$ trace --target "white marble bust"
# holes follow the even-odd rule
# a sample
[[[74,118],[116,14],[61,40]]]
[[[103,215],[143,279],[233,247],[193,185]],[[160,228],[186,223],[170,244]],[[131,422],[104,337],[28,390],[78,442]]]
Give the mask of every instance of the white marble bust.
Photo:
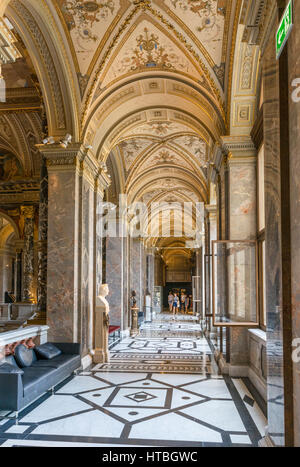
[[[95,363],[108,362],[109,360],[108,338],[109,318],[109,304],[105,297],[109,294],[109,289],[107,284],[102,284],[99,288],[99,294],[96,298],[95,321],[95,348],[94,355],[93,359]]]
[[[101,309],[101,311],[106,312],[104,313],[109,314],[109,304],[107,300],[106,301],[106,297],[109,293],[109,289],[108,284],[101,284],[99,288],[99,295],[97,296],[96,303],[96,307],[102,308]]]

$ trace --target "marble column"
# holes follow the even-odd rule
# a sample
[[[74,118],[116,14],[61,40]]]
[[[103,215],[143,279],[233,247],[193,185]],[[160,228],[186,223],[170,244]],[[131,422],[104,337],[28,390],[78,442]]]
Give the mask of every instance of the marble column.
[[[130,255],[131,259],[130,272],[130,292],[135,289],[137,296],[137,306],[142,312],[144,304],[145,275],[145,252],[143,243],[142,239],[138,238],[130,238],[130,247],[131,251]]]
[[[147,251],[147,287],[151,295],[153,296],[153,292],[155,279],[155,252],[153,248],[151,248],[151,249]]]
[[[46,319],[47,295],[47,246],[48,224],[48,173],[45,158],[42,159],[41,168],[40,193],[39,214],[39,223],[38,246],[38,288],[37,292],[39,319]]]
[[[225,211],[226,213],[226,226],[225,230],[227,239],[234,240],[256,240],[257,231],[256,188],[256,166],[257,154],[256,149],[250,137],[242,136],[229,136],[223,138],[224,148],[228,155],[224,160],[225,170],[224,172],[227,177],[228,192],[224,194],[226,201]],[[227,361],[230,366],[230,372],[232,375],[243,376],[247,375],[248,369],[249,354],[248,347],[248,328],[240,327],[231,327],[226,330],[226,343],[227,347],[226,352]],[[225,284],[225,290],[228,291],[228,285]],[[225,299],[230,300],[226,292]]]
[[[48,249],[47,272],[47,323],[50,327],[49,334],[49,340],[65,342],[81,342],[82,356],[87,358],[83,361],[88,362],[90,354],[93,350],[93,324],[96,290],[99,280],[99,266],[97,275],[95,258],[96,232],[96,204],[97,179],[99,172],[98,163],[93,154],[78,144],[74,144],[65,149],[57,145],[39,146],[40,151],[47,161],[48,175]],[[109,180],[105,174],[101,172],[100,177],[109,185]]]
[[[16,246],[15,267],[15,281],[14,294],[16,298],[16,302],[21,302],[22,300],[22,262],[23,242],[18,242],[17,241]]]
[[[12,283],[12,260],[14,256],[12,249],[6,246],[6,247],[0,249],[0,302],[4,302],[4,295],[7,290],[9,292],[12,291],[11,285]]]
[[[23,266],[23,301],[26,302],[31,303],[35,300],[34,291],[34,219],[35,211],[33,206],[21,206],[21,213],[24,218],[24,243]]]
[[[124,321],[125,309],[127,310],[128,297],[124,296],[127,289],[126,285],[127,281],[124,277],[124,266],[126,263],[126,238],[122,235],[123,220],[117,218],[116,223],[116,228],[117,236],[111,236],[106,238],[106,280],[109,286],[110,293],[107,299],[108,299],[110,306],[110,324],[116,326],[120,326],[122,331],[124,331],[125,322]]]
[[[89,289],[89,294],[91,306],[90,316],[89,333],[88,342],[89,340],[89,348],[97,348],[96,337],[96,327],[97,325],[96,318],[93,314],[93,310],[95,310],[97,297],[99,293],[100,285],[104,283],[103,272],[103,237],[101,229],[102,204],[105,190],[108,185],[108,181],[104,173],[99,172],[94,183],[90,177],[90,204],[92,211],[89,216],[90,234],[89,236],[90,240],[89,255],[90,253],[90,263],[92,266],[89,271],[89,280],[90,284]],[[103,324],[102,334],[107,331],[106,326]],[[98,330],[101,335],[101,330]]]
[[[164,286],[164,268],[165,266],[160,253],[156,253],[155,256],[155,268],[154,266],[155,272],[154,285],[157,286]]]

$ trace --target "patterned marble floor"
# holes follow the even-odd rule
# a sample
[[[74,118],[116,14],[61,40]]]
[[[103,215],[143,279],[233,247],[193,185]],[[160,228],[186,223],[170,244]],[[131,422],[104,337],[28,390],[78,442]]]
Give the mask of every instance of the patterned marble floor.
[[[47,394],[33,405],[22,412],[18,425],[4,418],[0,422],[0,443],[1,447],[22,446],[88,446],[92,447],[127,446],[199,447],[206,446],[255,446],[263,436],[266,422],[263,412],[253,397],[248,379],[233,379],[219,374],[212,360],[211,350],[199,327],[194,331],[202,337],[170,338],[165,327],[165,336],[160,338],[148,336],[125,339],[112,350],[110,363],[106,365],[97,365],[70,378],[56,388],[54,395]],[[193,320],[184,319],[187,328],[198,326]],[[170,328],[169,317],[160,316],[160,321]],[[159,322],[153,324],[154,335]],[[177,327],[185,323],[176,322]],[[152,327],[147,325],[149,332]]]

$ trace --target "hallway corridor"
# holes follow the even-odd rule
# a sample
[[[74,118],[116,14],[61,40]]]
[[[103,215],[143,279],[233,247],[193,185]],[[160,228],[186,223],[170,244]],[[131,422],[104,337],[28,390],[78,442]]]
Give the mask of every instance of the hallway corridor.
[[[3,447],[18,446],[87,446],[91,447],[110,446],[194,447],[211,446],[255,446],[264,435],[266,419],[263,413],[264,407],[260,400],[255,401],[247,378],[234,379],[219,375],[213,356],[213,351],[193,316],[179,315],[174,323],[169,314],[161,314],[150,324],[143,324],[139,335],[133,338],[126,338],[112,349],[110,363],[96,365],[87,371],[83,371],[56,387],[54,396],[49,393],[21,413],[18,426],[12,421],[0,420],[0,443]]]

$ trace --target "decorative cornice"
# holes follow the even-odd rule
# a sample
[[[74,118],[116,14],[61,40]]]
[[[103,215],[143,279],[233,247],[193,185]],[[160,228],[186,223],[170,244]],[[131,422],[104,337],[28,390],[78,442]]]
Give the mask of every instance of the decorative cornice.
[[[61,147],[59,143],[48,145],[41,144],[36,146],[42,155],[46,160],[46,165],[50,171],[54,169],[66,170],[76,169],[80,170],[80,163],[83,159],[84,155],[82,151],[82,145],[78,144],[69,145],[66,149]]]
[[[41,109],[41,99],[37,92],[35,88],[8,88],[6,91],[6,99],[5,103],[0,103],[0,111],[4,112],[21,111],[36,111]]]
[[[61,147],[58,143],[48,145],[38,145],[36,146],[39,150],[41,154],[46,160],[47,167],[49,172],[64,171],[75,171],[89,182],[97,190],[103,191],[105,189],[110,185],[111,181],[107,173],[107,169],[103,164],[101,165],[90,149],[86,149],[80,144],[69,145],[66,149]]]
[[[256,155],[256,149],[254,144],[250,136],[224,136],[220,139],[222,139],[222,149],[225,156],[231,153],[233,158],[237,156],[242,157],[240,156],[247,155]]]
[[[33,192],[35,191],[24,191],[26,192],[14,193],[0,193],[0,205],[4,207],[6,205],[19,205],[26,202],[30,203],[34,203],[38,204],[39,203],[40,195],[39,191]]]

